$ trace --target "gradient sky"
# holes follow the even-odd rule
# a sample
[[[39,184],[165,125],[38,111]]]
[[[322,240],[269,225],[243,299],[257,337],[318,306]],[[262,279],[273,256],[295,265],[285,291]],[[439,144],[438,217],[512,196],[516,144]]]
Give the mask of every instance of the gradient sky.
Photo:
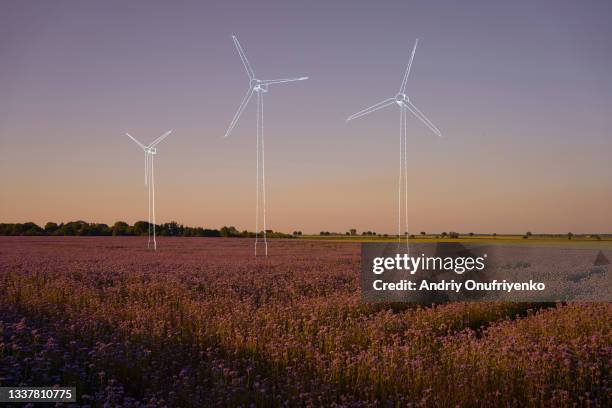
[[[241,229],[254,229],[255,159],[255,103],[246,110],[230,139],[222,137],[249,83],[229,35],[236,32],[257,75],[264,78],[309,75],[311,80],[275,87],[267,94],[265,125],[269,228],[285,231],[345,231],[350,228],[393,233],[396,225],[399,109],[392,107],[346,124],[345,117],[397,92],[416,36],[421,38],[407,88],[411,99],[446,135],[439,140],[414,118],[409,117],[410,231],[543,232],[612,232],[612,3],[608,1],[499,1],[277,1],[163,2],[1,1],[0,12],[0,222],[87,220],[108,223],[146,219],[146,189],[143,183],[143,153],[124,135],[126,131],[148,143],[169,128],[176,132],[160,145],[156,163],[157,220],[213,227],[231,224]]]

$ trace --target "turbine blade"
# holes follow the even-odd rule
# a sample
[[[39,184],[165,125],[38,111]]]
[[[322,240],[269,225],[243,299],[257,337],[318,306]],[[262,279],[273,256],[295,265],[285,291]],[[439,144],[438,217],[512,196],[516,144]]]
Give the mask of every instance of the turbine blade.
[[[148,183],[148,158],[149,154],[145,151],[145,175],[144,182],[146,186]]]
[[[159,143],[173,132],[173,130],[169,130],[156,139],[150,144],[149,144],[148,148],[150,148],[154,147]]]
[[[124,133],[131,139],[139,146],[143,149],[146,149],[146,146],[145,146],[140,142],[128,133]]]
[[[232,38],[234,42],[236,48],[238,52],[245,69],[246,70],[249,77],[249,79],[254,79],[255,76],[253,71],[249,63],[244,51],[241,46],[236,36],[232,34]]]
[[[411,102],[407,102],[406,106],[411,112],[437,135],[437,136],[442,137],[441,133],[433,123]]]
[[[400,93],[405,93],[406,85],[407,87],[407,82],[411,68],[415,53],[418,43],[419,39],[417,38],[415,42],[407,68],[400,88]]]
[[[261,84],[267,85],[274,84],[292,82],[296,81],[300,81],[308,79],[308,77],[300,77],[298,78],[289,78],[281,79],[263,80],[262,79]]]
[[[249,88],[239,107],[230,124],[224,136],[224,137],[228,137],[238,121],[241,115],[249,101],[253,93],[253,89]]]
[[[391,98],[384,100],[372,106],[362,110],[354,114],[347,118],[347,121],[357,118],[375,111],[381,109],[394,103],[395,103],[396,99],[394,98]]]

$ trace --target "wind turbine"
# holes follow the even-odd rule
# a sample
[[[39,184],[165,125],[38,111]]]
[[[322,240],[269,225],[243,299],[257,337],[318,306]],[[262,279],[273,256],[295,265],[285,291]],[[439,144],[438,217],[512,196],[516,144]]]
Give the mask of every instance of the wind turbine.
[[[232,34],[232,39],[249,78],[249,87],[226,132],[224,137],[228,137],[237,123],[241,115],[254,93],[257,95],[257,134],[256,187],[255,252],[255,256],[257,256],[257,247],[259,240],[259,230],[260,202],[261,200],[263,224],[263,242],[266,257],[268,252],[266,225],[266,208],[265,185],[265,166],[263,124],[263,94],[268,92],[269,85],[305,80],[309,77],[290,78],[263,80],[257,79],[236,36]]]
[[[406,243],[408,243],[408,181],[407,158],[407,148],[406,121],[407,111],[409,111],[428,127],[433,133],[440,137],[443,135],[437,128],[412,102],[406,93],[407,82],[418,43],[417,37],[403,78],[399,91],[394,97],[386,99],[356,113],[347,118],[347,121],[363,116],[396,103],[400,108],[400,164],[398,194],[398,243],[401,242],[401,238],[402,186],[402,177],[404,178],[405,202],[405,219]]]
[[[156,224],[155,211],[155,200],[154,177],[154,157],[157,153],[156,145],[159,143],[172,133],[172,130],[169,130],[156,139],[147,146],[143,144],[128,133],[125,134],[136,143],[140,147],[143,149],[145,156],[145,161],[144,170],[145,168],[144,181],[145,185],[148,185],[148,238],[147,247],[156,250],[156,233],[155,228]]]

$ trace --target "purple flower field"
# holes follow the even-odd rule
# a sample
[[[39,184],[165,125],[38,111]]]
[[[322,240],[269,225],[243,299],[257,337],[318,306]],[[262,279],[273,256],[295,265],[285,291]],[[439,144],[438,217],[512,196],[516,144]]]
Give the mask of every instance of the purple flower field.
[[[612,405],[612,305],[605,303],[550,305],[502,303],[452,303],[428,307],[408,305],[367,305],[359,302],[359,243],[291,240],[272,240],[268,259],[252,257],[252,240],[212,238],[161,238],[157,253],[147,251],[142,238],[118,237],[0,237],[0,386],[77,386],[78,405],[101,406],[161,406],[194,407],[221,406],[319,406],[448,407],[463,406],[604,407]]]

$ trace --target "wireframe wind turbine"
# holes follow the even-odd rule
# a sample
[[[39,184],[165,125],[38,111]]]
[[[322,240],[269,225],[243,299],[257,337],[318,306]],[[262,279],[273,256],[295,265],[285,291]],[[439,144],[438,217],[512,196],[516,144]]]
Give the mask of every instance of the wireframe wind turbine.
[[[257,166],[256,187],[255,251],[255,256],[257,256],[257,247],[259,240],[259,229],[260,201],[261,201],[263,224],[263,241],[265,254],[267,257],[268,251],[266,225],[266,208],[265,185],[265,166],[263,124],[263,94],[268,92],[268,86],[271,85],[305,80],[309,77],[288,78],[265,80],[257,79],[236,36],[232,34],[232,39],[249,78],[249,87],[226,132],[224,137],[228,137],[236,125],[241,115],[254,93],[257,95],[257,153],[256,166]]]
[[[400,164],[398,194],[398,242],[402,241],[401,238],[402,189],[402,176],[404,179],[404,185],[405,195],[404,199],[405,205],[405,226],[406,242],[408,242],[408,181],[407,158],[407,148],[406,121],[407,111],[409,111],[428,127],[433,133],[440,137],[442,136],[441,132],[436,127],[412,102],[406,94],[407,83],[418,42],[417,37],[399,90],[395,97],[386,99],[356,113],[347,118],[347,121],[363,116],[396,103],[400,108]]]
[[[172,133],[171,129],[160,136],[148,145],[146,146],[132,136],[128,133],[125,134],[136,143],[140,147],[143,149],[145,156],[145,172],[144,179],[145,185],[148,185],[148,238],[147,247],[156,250],[156,233],[155,228],[156,224],[155,211],[155,200],[154,177],[154,164],[153,159],[157,152],[156,145],[159,143]]]

